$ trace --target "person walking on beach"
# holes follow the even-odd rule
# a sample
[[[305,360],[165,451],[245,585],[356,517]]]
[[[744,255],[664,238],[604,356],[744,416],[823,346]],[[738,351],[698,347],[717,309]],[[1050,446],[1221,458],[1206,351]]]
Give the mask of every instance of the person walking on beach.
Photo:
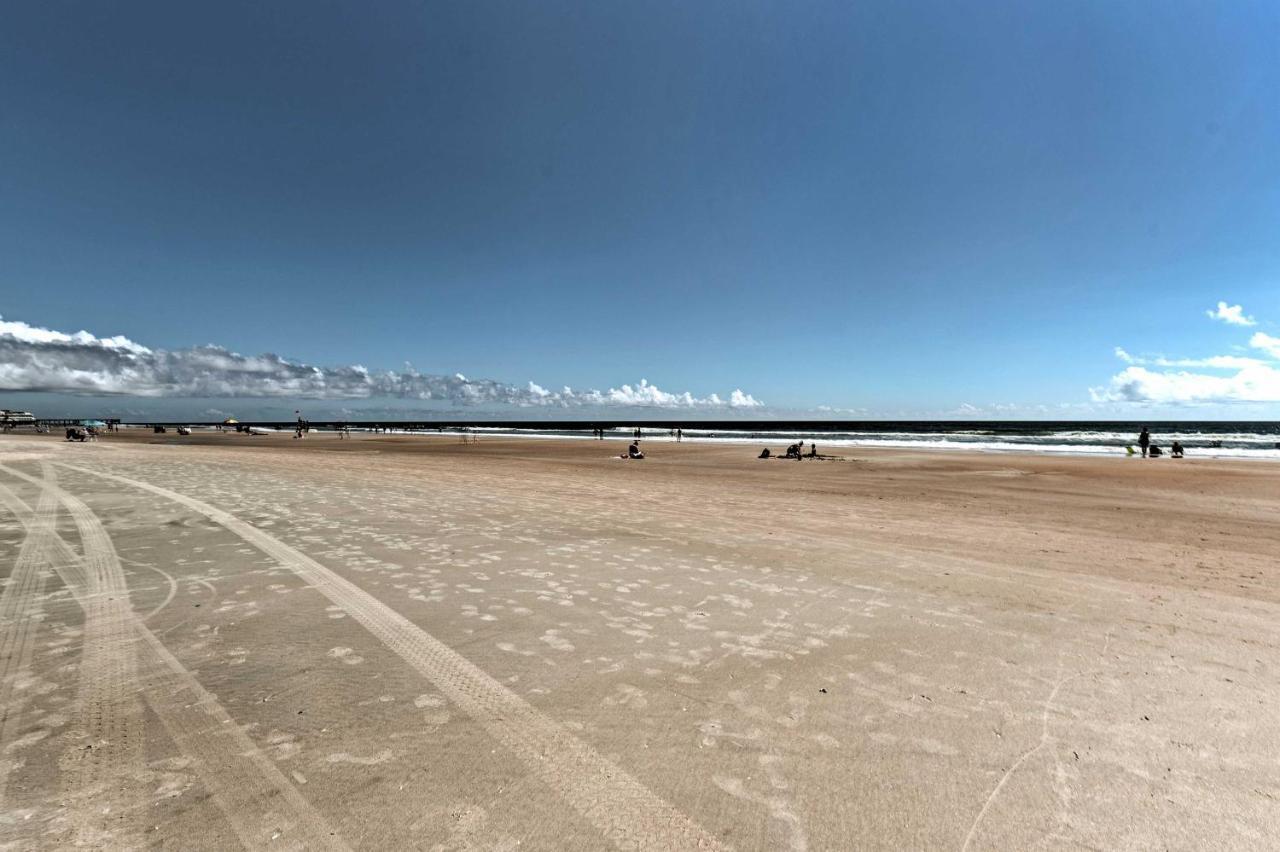
[[[682,442],[682,428],[676,428],[676,438],[677,442]]]
[[[1147,428],[1145,425],[1141,431],[1138,441],[1141,451],[1141,453],[1144,458],[1148,456],[1148,450],[1150,443],[1150,436]]]

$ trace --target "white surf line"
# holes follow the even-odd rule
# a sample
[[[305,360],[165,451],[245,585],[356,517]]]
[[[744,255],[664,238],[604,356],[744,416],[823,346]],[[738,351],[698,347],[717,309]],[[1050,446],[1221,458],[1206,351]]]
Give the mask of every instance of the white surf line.
[[[131,486],[175,501],[222,525],[291,570],[360,623],[508,749],[607,838],[619,847],[642,849],[721,849],[723,844],[644,785],[440,641],[376,598],[311,558],[223,510],[177,492],[137,480],[59,462],[68,469]]]
[[[146,699],[178,747],[187,756],[245,848],[312,849],[349,850],[321,816],[217,701],[135,615],[132,626],[142,643],[141,658]],[[55,531],[48,542],[60,575],[81,606],[87,605],[87,574],[80,556]],[[12,493],[0,484],[0,500],[5,502],[24,525],[34,523],[34,515],[11,504]],[[52,494],[51,488],[41,494]]]
[[[30,667],[35,638],[43,615],[41,601],[46,575],[49,540],[56,520],[57,500],[52,494],[42,490],[34,513],[10,490],[1,486],[5,505],[25,529],[25,536],[7,583],[0,595],[0,810],[4,809],[8,778],[14,764],[14,758],[6,748],[17,738],[24,702],[15,698],[16,686],[25,679]],[[23,514],[30,514],[30,520],[24,519]]]

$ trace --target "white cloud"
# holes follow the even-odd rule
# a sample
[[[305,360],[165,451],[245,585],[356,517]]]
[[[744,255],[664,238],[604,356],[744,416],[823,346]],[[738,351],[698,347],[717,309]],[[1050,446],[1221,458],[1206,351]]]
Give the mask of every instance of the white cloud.
[[[1232,375],[1225,376],[1201,374],[1184,371],[1164,372],[1153,371],[1141,366],[1130,366],[1112,378],[1108,386],[1090,390],[1095,402],[1121,402],[1181,404],[1247,402],[1280,402],[1280,369],[1262,363],[1240,369]]]
[[[1249,342],[1252,347],[1266,352],[1271,358],[1280,359],[1280,338],[1275,337],[1262,332],[1257,332],[1252,335]]]
[[[1222,321],[1229,324],[1243,326],[1253,326],[1257,324],[1253,316],[1244,316],[1242,305],[1229,305],[1224,301],[1218,301],[1216,310],[1205,311],[1208,317]]]
[[[823,414],[839,414],[859,416],[865,416],[871,413],[870,409],[858,407],[835,407],[827,405],[818,405],[814,411]]]
[[[1105,386],[1089,389],[1094,402],[1120,402],[1148,404],[1190,405],[1280,402],[1280,338],[1256,331],[1250,338],[1249,345],[1264,356],[1220,355],[1197,358],[1135,357],[1119,346],[1114,349],[1116,357],[1128,365]],[[1253,318],[1244,316],[1240,305],[1230,306],[1220,301],[1217,311],[1208,314],[1231,324],[1249,326],[1257,324]],[[1192,372],[1204,369],[1223,371],[1219,373]]]
[[[1265,361],[1250,357],[1231,355],[1222,355],[1199,358],[1170,358],[1163,356],[1133,356],[1121,347],[1115,347],[1114,354],[1118,359],[1128,364],[1164,367],[1229,369],[1240,369],[1266,363]],[[1280,340],[1271,338],[1276,344],[1280,346]]]
[[[763,403],[739,389],[735,389],[727,402],[715,393],[699,398],[689,392],[673,393],[662,390],[644,379],[637,385],[624,384],[619,387],[601,391],[594,390],[575,392],[566,387],[559,393],[551,393],[542,398],[547,403],[573,405],[603,405],[639,408],[747,408],[762,407]]]
[[[69,334],[0,318],[0,391],[56,392],[89,395],[216,398],[221,397],[318,399],[333,400],[385,398],[445,401],[462,405],[659,408],[678,409],[754,408],[763,405],[751,395],[735,389],[727,403],[715,394],[700,398],[690,393],[666,392],[642,379],[639,385],[577,392],[567,387],[555,393],[531,381],[523,388],[489,380],[472,380],[459,373],[449,376],[421,374],[407,363],[402,371],[372,372],[360,365],[322,367],[293,362],[274,354],[245,356],[213,344],[178,350],[154,350],[121,336],[100,338],[85,331]]]
[[[109,338],[99,338],[84,330],[71,334],[33,326],[21,321],[5,321],[0,316],[0,337],[7,337],[21,343],[38,344],[62,344],[86,347],[91,347],[142,354],[149,354],[151,350],[120,335]]]
[[[1167,367],[1231,369],[1240,369],[1266,363],[1258,359],[1240,356],[1222,355],[1203,358],[1187,358],[1171,359],[1163,357],[1159,357],[1146,361],[1130,361],[1130,363],[1149,363],[1155,366]]]

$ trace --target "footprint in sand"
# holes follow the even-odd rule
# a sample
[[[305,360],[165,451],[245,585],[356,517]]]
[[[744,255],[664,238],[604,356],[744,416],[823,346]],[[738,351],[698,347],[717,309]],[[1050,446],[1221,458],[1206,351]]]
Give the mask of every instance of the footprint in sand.
[[[626,706],[632,709],[639,710],[644,709],[648,703],[644,690],[628,684],[621,684],[616,687],[615,694],[603,699],[602,704],[606,706]]]
[[[326,654],[330,657],[342,660],[345,664],[356,665],[364,662],[364,658],[354,653],[353,649],[345,647],[335,647]]]
[[[367,766],[382,764],[391,760],[394,756],[392,750],[386,749],[373,756],[367,757],[355,756],[345,752],[329,754],[325,760],[330,763],[343,763]]]
[[[423,694],[416,697],[414,701],[414,706],[418,708],[439,708],[445,706],[446,702],[444,698],[437,695],[429,694]]]
[[[550,629],[541,637],[541,641],[545,643],[557,651],[570,652],[575,650],[575,646],[569,641],[561,635],[559,630],[554,629]]]

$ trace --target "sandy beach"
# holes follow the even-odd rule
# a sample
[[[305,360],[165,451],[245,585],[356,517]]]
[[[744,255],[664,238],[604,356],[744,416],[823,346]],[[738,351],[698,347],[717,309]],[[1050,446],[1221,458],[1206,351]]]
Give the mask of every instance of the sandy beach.
[[[368,849],[1271,849],[1280,833],[1280,465],[1200,459],[1157,460],[843,449],[830,461],[756,460],[759,446],[653,443],[645,461],[618,460],[624,442],[450,437],[154,435],[137,430],[74,446],[54,437],[0,437],[0,704],[0,842],[5,848]]]

